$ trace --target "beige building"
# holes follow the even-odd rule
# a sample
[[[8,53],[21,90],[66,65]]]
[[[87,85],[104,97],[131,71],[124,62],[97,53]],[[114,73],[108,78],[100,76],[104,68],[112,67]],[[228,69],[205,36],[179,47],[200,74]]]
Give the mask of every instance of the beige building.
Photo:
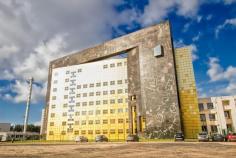
[[[225,134],[231,131],[235,133],[236,127],[236,96],[221,96],[219,97],[201,98],[198,100],[199,104],[199,108],[200,114],[201,123],[202,131],[205,131],[209,133],[218,133]]]

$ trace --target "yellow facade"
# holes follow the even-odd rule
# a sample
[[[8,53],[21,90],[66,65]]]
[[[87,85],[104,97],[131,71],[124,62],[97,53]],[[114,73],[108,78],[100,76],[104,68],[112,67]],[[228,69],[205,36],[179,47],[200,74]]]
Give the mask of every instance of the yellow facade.
[[[52,86],[57,88],[51,91],[51,95],[47,131],[47,140],[75,140],[76,136],[85,136],[90,140],[94,140],[96,136],[102,134],[107,136],[109,140],[125,140],[129,132],[128,107],[128,93],[127,72],[126,59],[112,59],[114,60],[102,61],[96,63],[79,66],[80,65],[70,68],[64,68],[52,71],[54,75],[52,79]],[[80,70],[86,74],[77,73],[77,75],[74,79],[71,73]],[[68,91],[74,86],[70,82],[71,80],[76,80],[73,92]],[[75,104],[70,104],[70,97],[74,97]],[[88,79],[88,74],[94,75],[96,77]],[[73,112],[69,112],[71,105],[73,108]],[[57,82],[54,84],[55,79]],[[70,119],[70,114],[72,115]]]
[[[197,134],[201,131],[200,119],[199,114],[198,103],[196,87],[194,74],[192,62],[191,52],[191,48],[189,47],[185,47],[183,48],[179,48],[175,50],[175,57],[176,63],[177,77],[179,94],[180,104],[181,113],[182,125],[182,129],[184,130],[185,138],[197,138]]]

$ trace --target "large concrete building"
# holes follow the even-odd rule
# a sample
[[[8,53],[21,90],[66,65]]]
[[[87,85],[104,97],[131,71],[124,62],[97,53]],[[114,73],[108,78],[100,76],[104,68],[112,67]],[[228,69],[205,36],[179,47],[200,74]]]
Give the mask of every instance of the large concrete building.
[[[200,130],[200,122],[195,82],[191,58],[191,52],[189,48],[182,48],[174,50],[173,45],[169,22],[165,22],[118,38],[97,46],[50,62],[48,81],[47,100],[45,108],[45,122],[43,128],[43,133],[47,134],[47,140],[70,140],[74,139],[76,135],[85,135],[91,139],[100,134],[105,134],[111,139],[124,139],[128,133],[132,133],[151,138],[173,138],[175,133],[182,130],[187,138],[196,138],[197,134]],[[127,58],[118,59],[113,57],[127,52]]]
[[[236,132],[236,96],[220,96],[220,97],[200,98],[199,101],[199,107],[201,123],[202,131],[208,132],[209,134],[214,133],[227,134],[225,133],[232,132]]]

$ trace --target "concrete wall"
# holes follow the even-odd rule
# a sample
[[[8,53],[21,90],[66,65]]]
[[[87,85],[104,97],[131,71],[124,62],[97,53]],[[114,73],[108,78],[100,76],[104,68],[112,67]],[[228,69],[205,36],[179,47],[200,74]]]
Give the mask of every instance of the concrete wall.
[[[146,118],[146,129],[143,134],[150,137],[161,138],[172,138],[175,132],[181,130],[181,125],[180,120],[177,88],[176,73],[174,59],[172,39],[169,22],[164,22],[121,37],[104,43],[100,45],[82,51],[53,61],[50,63],[48,79],[48,84],[45,116],[48,117],[49,98],[50,94],[52,69],[62,67],[80,64],[99,60],[113,56],[124,52],[128,52],[128,77],[129,83],[128,82],[129,96],[137,96],[136,97],[135,105],[137,108],[137,126],[139,126],[139,117],[141,116]],[[154,49],[157,45],[161,45],[163,49],[163,55],[158,57],[154,57]],[[133,104],[129,97],[129,107]],[[46,131],[46,126],[44,126],[44,131]],[[137,131],[139,131],[140,127],[137,127]],[[135,80],[131,80],[131,78],[136,78]],[[133,71],[133,73],[129,73],[129,72]],[[135,91],[131,91],[132,88]],[[135,82],[134,84],[130,82]]]

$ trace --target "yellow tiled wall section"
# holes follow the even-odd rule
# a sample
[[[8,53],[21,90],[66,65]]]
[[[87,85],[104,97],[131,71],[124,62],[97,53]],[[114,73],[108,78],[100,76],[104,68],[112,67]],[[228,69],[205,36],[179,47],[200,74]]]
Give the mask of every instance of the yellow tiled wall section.
[[[193,138],[197,138],[197,134],[201,131],[200,125],[200,121],[198,105],[197,94],[195,80],[192,62],[191,52],[191,48],[189,47],[182,47],[184,48],[179,48],[175,49],[176,68],[177,72],[178,90],[179,92],[180,104],[182,123],[182,128],[184,131],[185,138],[189,138],[189,139]]]

